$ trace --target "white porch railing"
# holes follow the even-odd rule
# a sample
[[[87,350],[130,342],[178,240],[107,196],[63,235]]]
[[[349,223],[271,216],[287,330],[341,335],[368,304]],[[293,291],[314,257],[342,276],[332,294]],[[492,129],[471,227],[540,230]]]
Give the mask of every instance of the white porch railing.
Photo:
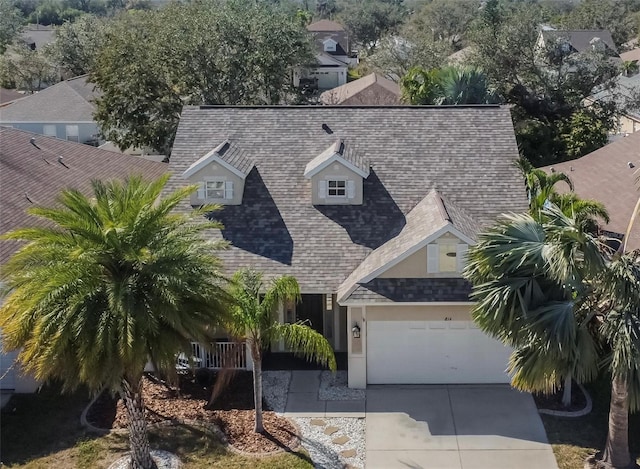
[[[201,344],[192,342],[192,355],[191,360],[184,354],[180,354],[177,359],[177,368],[184,370],[194,368],[199,368],[220,369],[224,368],[233,369],[247,369],[246,345],[242,342],[219,342],[211,343],[209,347],[206,347]]]

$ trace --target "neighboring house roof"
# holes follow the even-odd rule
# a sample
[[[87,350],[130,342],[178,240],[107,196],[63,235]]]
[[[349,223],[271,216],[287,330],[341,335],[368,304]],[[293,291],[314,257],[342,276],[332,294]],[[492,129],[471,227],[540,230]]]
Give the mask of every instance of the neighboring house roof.
[[[337,104],[348,105],[354,105],[369,104],[373,105],[394,104],[400,104],[400,88],[396,83],[381,76],[376,73],[371,74],[340,86],[331,90],[326,91],[320,95],[320,101],[329,105]]]
[[[98,95],[93,89],[94,85],[87,82],[87,77],[83,76],[60,82],[43,90],[28,96],[2,108],[0,115],[0,122],[10,123],[15,122],[92,122],[95,106],[91,101]]]
[[[54,204],[61,189],[72,187],[85,192],[89,190],[91,179],[104,179],[123,178],[135,174],[140,174],[147,178],[157,178],[167,171],[168,165],[103,150],[85,145],[0,126],[0,233],[27,226],[40,225],[44,222],[26,213],[27,208],[35,206],[48,206]],[[0,241],[0,265],[6,262],[20,244],[13,241]],[[37,147],[30,143],[33,138]],[[63,158],[61,164],[59,157]]]
[[[47,45],[53,43],[55,40],[55,30],[53,26],[49,26],[30,24],[22,31],[21,36],[22,40],[33,49],[40,50]]]
[[[337,59],[326,53],[322,52],[323,53],[316,54],[316,58],[318,66],[323,67],[347,67],[347,64],[338,59]]]
[[[554,40],[557,38],[566,38],[570,45],[578,52],[582,52],[591,49],[593,40],[598,37],[607,47],[610,51],[616,55],[618,55],[616,46],[612,38],[611,33],[607,30],[545,30],[540,32],[546,42],[548,39]]]
[[[328,32],[345,31],[345,28],[340,24],[330,20],[325,19],[312,23],[307,26],[307,30],[311,32]]]
[[[227,139],[196,161],[183,173],[183,177],[187,178],[193,175],[214,161],[217,162],[244,180],[253,167],[253,161],[248,157],[246,152],[242,149],[234,142],[232,142]]]
[[[8,104],[17,100],[25,97],[25,95],[15,90],[3,88],[0,87],[0,106],[8,105]]]
[[[640,48],[636,48],[625,52],[624,52],[620,54],[620,58],[624,61],[640,61]]]
[[[598,200],[604,204],[608,211],[611,219],[609,224],[603,227],[608,231],[620,234],[624,234],[636,203],[640,195],[635,180],[640,174],[640,132],[636,132],[607,145],[578,159],[541,168],[550,173],[552,167],[555,171],[566,173],[573,183],[576,194],[583,198]],[[640,224],[636,223],[628,243],[629,249],[640,249]],[[558,185],[558,190],[565,190],[563,186]],[[633,164],[632,169],[628,163]]]
[[[338,301],[346,301],[359,284],[365,284],[374,280],[378,275],[423,247],[428,243],[445,233],[450,232],[461,238],[466,242],[473,243],[476,235],[480,227],[470,216],[447,200],[436,190],[432,189],[406,216],[405,224],[399,234],[371,252],[364,260],[347,278],[338,289]]]
[[[227,138],[232,139],[251,156],[256,165],[246,178],[241,205],[227,205],[211,216],[224,224],[224,230],[211,232],[214,238],[228,240],[232,247],[219,253],[228,273],[249,265],[264,272],[267,278],[286,274],[296,276],[304,293],[326,293],[334,291],[374,251],[402,232],[410,212],[435,188],[450,204],[453,223],[466,233],[491,223],[502,213],[526,211],[527,203],[522,177],[513,163],[518,154],[509,108],[497,106],[362,106],[280,106],[242,107],[184,107],[169,163],[172,175],[167,189],[172,190],[190,183],[180,176],[201,156]],[[334,143],[337,138],[353,146],[366,157],[371,172],[363,182],[363,205],[312,205],[311,181],[304,176],[305,166]],[[186,201],[180,208],[186,212],[193,209]]]
[[[615,78],[615,87],[599,90],[587,99],[592,102],[605,101],[603,102],[612,101],[618,105],[618,108],[623,109],[623,113],[640,121],[640,109],[638,106],[638,100],[640,100],[640,72],[629,76],[621,75]]]

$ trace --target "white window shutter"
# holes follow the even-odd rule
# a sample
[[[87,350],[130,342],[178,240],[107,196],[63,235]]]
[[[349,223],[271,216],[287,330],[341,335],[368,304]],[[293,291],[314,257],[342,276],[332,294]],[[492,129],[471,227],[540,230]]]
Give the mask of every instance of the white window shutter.
[[[197,191],[197,197],[199,200],[203,200],[206,198],[205,189],[205,184],[204,182],[200,182]]]
[[[355,181],[351,180],[348,180],[346,184],[347,188],[347,198],[351,199],[355,198]]]
[[[318,181],[318,198],[322,199],[326,198],[327,190],[327,181],[325,180],[322,180]]]
[[[427,244],[427,273],[439,273],[439,244]]]
[[[224,186],[224,198],[228,200],[233,199],[233,181],[225,181]]]
[[[468,245],[464,243],[458,243],[456,249],[457,271],[462,272],[467,263],[467,257]]]

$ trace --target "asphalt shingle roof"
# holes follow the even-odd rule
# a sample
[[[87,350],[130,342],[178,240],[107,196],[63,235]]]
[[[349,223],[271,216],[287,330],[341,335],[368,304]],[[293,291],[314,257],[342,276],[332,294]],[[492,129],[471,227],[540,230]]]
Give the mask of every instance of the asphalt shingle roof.
[[[401,92],[399,87],[396,83],[381,76],[376,73],[371,74],[324,92],[320,96],[320,101],[328,105],[347,104],[365,105],[370,104],[374,105],[389,104],[399,104]]]
[[[180,176],[193,162],[227,138],[236,142],[254,160],[255,166],[246,178],[242,205],[227,206],[212,215],[226,226],[221,232],[212,232],[212,237],[228,239],[232,247],[220,254],[228,273],[248,265],[261,270],[268,276],[295,275],[305,293],[332,293],[371,252],[399,234],[407,222],[407,215],[433,188],[479,227],[491,224],[500,213],[527,210],[527,201],[521,176],[513,163],[518,153],[509,110],[500,106],[416,107],[281,106],[277,107],[212,107],[185,107],[178,129],[170,162],[172,174],[168,189],[181,187],[189,183]],[[313,206],[311,202],[311,181],[304,177],[305,165],[337,140],[342,138],[347,145],[354,145],[369,162],[371,173],[363,183],[363,204],[359,206],[339,205]],[[181,210],[192,210],[186,201]]]
[[[591,42],[594,38],[598,38],[616,55],[618,55],[617,49],[613,40],[611,34],[608,30],[547,30],[542,32],[544,38],[553,40],[557,38],[566,38],[567,40],[576,51],[581,52],[591,49]]]
[[[149,178],[157,178],[167,171],[169,165],[103,150],[90,146],[10,128],[0,127],[0,233],[27,226],[39,226],[44,222],[27,214],[26,210],[34,205],[49,206],[54,204],[59,193],[63,189],[71,187],[85,192],[90,190],[90,182],[94,179],[105,179],[124,178],[129,175],[140,174]],[[10,256],[19,246],[18,242],[1,240],[0,245],[0,265],[4,264]],[[40,149],[29,143],[32,138]],[[58,162],[58,156],[62,156],[64,165]]]
[[[378,278],[364,284],[359,284],[349,297],[349,301],[357,302],[376,303],[407,302],[461,302],[470,301],[469,296],[471,292],[471,284],[462,278]]]
[[[63,81],[31,95],[27,95],[23,98],[0,109],[0,122],[10,123],[15,122],[93,122],[94,105],[91,101],[95,95],[92,84],[86,82],[86,76]]]

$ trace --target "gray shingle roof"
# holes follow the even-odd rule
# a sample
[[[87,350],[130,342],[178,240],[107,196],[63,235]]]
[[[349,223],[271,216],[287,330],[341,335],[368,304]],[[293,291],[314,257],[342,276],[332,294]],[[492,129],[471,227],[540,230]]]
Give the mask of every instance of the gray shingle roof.
[[[158,178],[168,170],[168,165],[136,157],[103,150],[87,145],[35,134],[15,129],[0,127],[0,233],[27,226],[42,226],[42,220],[27,214],[26,210],[34,205],[49,206],[54,205],[60,190],[71,187],[86,192],[90,190],[90,182],[94,179],[123,179],[129,175],[140,174],[149,179]],[[0,244],[0,265],[7,261],[11,254],[20,246],[19,242],[2,240]],[[29,142],[34,137],[39,149]],[[58,162],[58,156],[63,157],[64,166]]]
[[[93,122],[94,105],[91,101],[95,95],[92,84],[86,83],[86,77],[79,77],[74,79],[62,81],[39,92],[25,97],[13,103],[2,108],[0,112],[0,122],[10,123],[15,122]]]
[[[248,265],[264,271],[267,276],[295,275],[305,293],[332,293],[371,252],[399,234],[407,222],[407,215],[433,188],[480,226],[491,224],[500,213],[527,210],[527,201],[521,176],[513,164],[518,154],[509,109],[500,106],[436,107],[423,106],[407,107],[289,106],[271,107],[221,107],[186,107],[183,111],[170,162],[172,175],[168,188],[178,188],[188,183],[180,176],[194,161],[227,138],[237,142],[253,159],[256,165],[246,178],[242,205],[226,206],[213,216],[224,224],[224,231],[211,233],[213,237],[226,239],[233,245],[220,255],[229,273]],[[312,206],[310,181],[304,177],[305,165],[334,142],[338,137],[355,146],[369,162],[372,171],[363,183],[364,205]],[[186,201],[181,209],[192,210]]]
[[[229,165],[231,170],[237,173],[239,177],[246,177],[253,167],[254,163],[248,156],[246,152],[235,143],[227,139],[221,143],[193,163],[186,171],[185,176],[195,173],[207,165],[211,161],[216,158]]]
[[[310,177],[328,165],[332,161],[340,159],[348,163],[363,177],[367,177],[369,173],[369,164],[360,152],[351,144],[347,145],[343,139],[338,139],[324,151],[308,163],[305,167],[305,176]]]
[[[611,34],[608,30],[547,30],[542,32],[543,38],[553,40],[557,38],[566,38],[570,45],[578,52],[582,52],[591,48],[591,42],[594,38],[598,38],[616,55],[618,55],[617,49],[613,40]]]
[[[401,279],[389,278],[378,278],[357,287],[346,300],[355,302],[378,303],[403,302],[465,302],[470,301],[469,296],[471,289],[471,284],[462,278],[405,278]]]

